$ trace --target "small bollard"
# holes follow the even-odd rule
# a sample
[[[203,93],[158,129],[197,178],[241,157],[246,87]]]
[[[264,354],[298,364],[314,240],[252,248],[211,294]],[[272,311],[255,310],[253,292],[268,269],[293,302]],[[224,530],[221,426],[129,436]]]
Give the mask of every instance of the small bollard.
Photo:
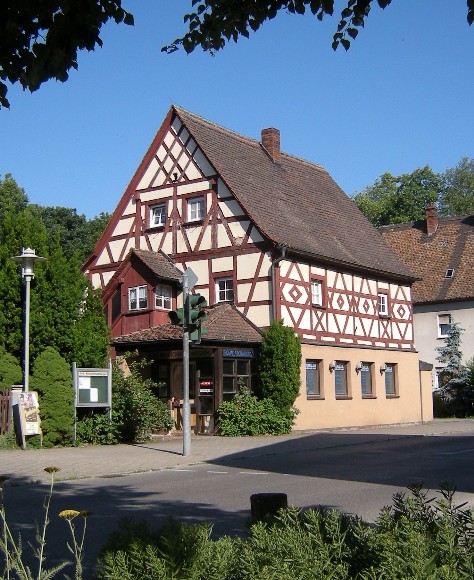
[[[279,509],[288,507],[287,493],[257,493],[250,496],[251,509],[251,519],[253,524],[259,521],[264,521],[269,516],[276,515]]]

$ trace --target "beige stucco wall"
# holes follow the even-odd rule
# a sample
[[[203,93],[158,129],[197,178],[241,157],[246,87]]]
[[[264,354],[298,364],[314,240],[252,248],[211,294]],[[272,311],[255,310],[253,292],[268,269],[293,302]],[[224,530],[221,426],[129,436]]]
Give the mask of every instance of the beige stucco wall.
[[[294,404],[301,412],[296,418],[295,430],[406,423],[412,423],[432,420],[431,382],[428,373],[422,373],[423,379],[420,383],[419,360],[418,353],[396,351],[335,347],[303,344],[301,373],[302,381],[300,394]],[[306,396],[305,369],[306,359],[322,359],[321,367],[322,395],[320,399],[308,400]],[[329,369],[329,363],[333,360],[348,361],[348,383],[349,399],[336,399],[335,392],[334,375]],[[372,362],[374,366],[373,379],[373,398],[362,398],[360,377],[355,368],[359,361]],[[383,363],[392,363],[397,365],[397,397],[386,397],[384,376],[379,369]]]

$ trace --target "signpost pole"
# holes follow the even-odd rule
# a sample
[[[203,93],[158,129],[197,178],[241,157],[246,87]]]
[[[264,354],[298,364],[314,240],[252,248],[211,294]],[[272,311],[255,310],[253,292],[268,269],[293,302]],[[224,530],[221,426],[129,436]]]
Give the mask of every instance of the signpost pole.
[[[191,453],[191,436],[190,413],[189,388],[189,281],[187,271],[182,275],[183,297],[184,316],[183,337],[183,369],[182,373],[183,383],[183,456],[189,456]]]

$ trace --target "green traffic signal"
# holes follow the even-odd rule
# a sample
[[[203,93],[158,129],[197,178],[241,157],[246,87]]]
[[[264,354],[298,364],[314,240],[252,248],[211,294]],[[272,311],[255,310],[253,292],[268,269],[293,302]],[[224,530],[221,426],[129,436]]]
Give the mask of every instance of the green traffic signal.
[[[168,316],[172,324],[175,325],[179,326],[184,327],[185,323],[185,312],[184,308],[178,308],[177,310],[171,311],[168,312]]]

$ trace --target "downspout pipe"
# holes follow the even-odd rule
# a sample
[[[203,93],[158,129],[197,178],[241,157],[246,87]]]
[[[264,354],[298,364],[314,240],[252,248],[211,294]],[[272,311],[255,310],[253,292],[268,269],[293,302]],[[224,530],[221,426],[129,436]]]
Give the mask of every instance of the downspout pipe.
[[[280,255],[275,258],[272,262],[271,271],[272,301],[272,319],[273,321],[277,320],[278,309],[277,308],[277,292],[276,275],[276,271],[281,261],[285,259],[286,255],[287,246],[284,244],[278,244],[275,249],[280,252]]]

